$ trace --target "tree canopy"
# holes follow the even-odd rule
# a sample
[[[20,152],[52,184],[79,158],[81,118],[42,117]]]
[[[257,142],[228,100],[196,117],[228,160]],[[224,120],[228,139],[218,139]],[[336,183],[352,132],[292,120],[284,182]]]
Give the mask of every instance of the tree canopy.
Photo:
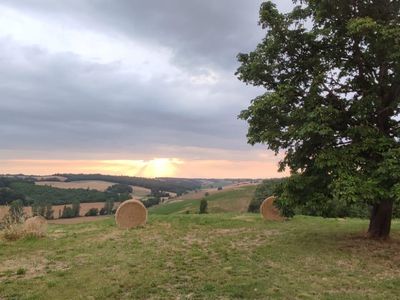
[[[296,5],[290,13],[281,13],[271,1],[262,3],[260,11],[260,24],[266,31],[266,36],[253,52],[237,55],[241,65],[237,72],[238,78],[246,83],[266,88],[266,92],[253,100],[248,108],[241,113],[239,117],[249,122],[248,140],[250,144],[262,143],[275,152],[285,152],[284,158],[280,163],[280,171],[289,168],[292,175],[279,190],[279,204],[287,212],[291,212],[288,208],[306,204],[320,210],[329,210],[333,203],[340,202],[346,205],[358,202],[369,204],[372,208],[369,232],[372,237],[387,237],[389,233],[393,204],[400,199],[400,157],[399,134],[400,68],[400,1],[384,0],[359,1],[337,0],[304,0],[294,1]]]

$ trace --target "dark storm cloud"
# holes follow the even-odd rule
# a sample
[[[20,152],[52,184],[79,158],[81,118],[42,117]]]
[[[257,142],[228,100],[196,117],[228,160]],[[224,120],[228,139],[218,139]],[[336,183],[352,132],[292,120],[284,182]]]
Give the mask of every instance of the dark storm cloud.
[[[48,23],[57,22],[76,30],[83,29],[111,36],[122,36],[126,39],[141,42],[151,48],[164,47],[172,51],[172,66],[177,66],[187,76],[208,75],[215,72],[218,78],[215,83],[196,84],[184,76],[171,80],[157,72],[145,80],[134,68],[127,68],[124,61],[102,63],[90,60],[75,53],[47,51],[39,41],[33,45],[27,45],[11,37],[0,36],[0,149],[9,151],[18,150],[57,151],[63,154],[70,152],[106,152],[118,150],[127,153],[148,153],[163,146],[210,148],[234,150],[247,149],[245,137],[246,125],[236,119],[237,115],[259,91],[245,86],[238,81],[233,74],[237,64],[235,58],[238,52],[251,50],[263,36],[257,26],[257,15],[260,1],[229,0],[207,1],[202,0],[138,1],[108,1],[104,0],[44,1],[13,1],[5,0],[1,4]],[[181,153],[169,153],[177,157]]]

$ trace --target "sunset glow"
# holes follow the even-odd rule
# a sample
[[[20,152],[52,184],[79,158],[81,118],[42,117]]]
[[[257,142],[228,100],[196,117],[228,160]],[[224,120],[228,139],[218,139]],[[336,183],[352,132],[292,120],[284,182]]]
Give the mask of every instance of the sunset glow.
[[[153,158],[155,159],[144,161],[146,160],[0,160],[0,169],[3,174],[17,174],[21,173],[33,175],[49,175],[57,173],[83,173],[85,174],[96,173],[145,177],[176,177],[199,178],[258,178],[279,177],[286,176],[288,173],[277,173],[277,160],[253,161],[219,160],[183,160],[176,158]]]

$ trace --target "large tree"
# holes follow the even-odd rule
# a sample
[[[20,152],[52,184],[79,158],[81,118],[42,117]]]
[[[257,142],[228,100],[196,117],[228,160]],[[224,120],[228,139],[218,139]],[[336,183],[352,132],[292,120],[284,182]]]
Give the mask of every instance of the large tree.
[[[250,107],[239,116],[249,122],[248,140],[250,144],[262,143],[277,153],[282,151],[286,154],[280,164],[280,169],[289,168],[292,175],[281,190],[281,205],[302,204],[320,210],[328,210],[336,203],[346,204],[367,203],[372,207],[369,230],[370,237],[384,238],[389,235],[393,205],[400,197],[399,103],[400,99],[400,0],[305,0],[293,2],[297,5],[288,13],[280,13],[272,2],[263,2],[260,11],[260,24],[266,31],[266,36],[252,53],[237,55],[241,65],[237,72],[238,78],[246,83],[265,88],[266,93],[252,100]]]

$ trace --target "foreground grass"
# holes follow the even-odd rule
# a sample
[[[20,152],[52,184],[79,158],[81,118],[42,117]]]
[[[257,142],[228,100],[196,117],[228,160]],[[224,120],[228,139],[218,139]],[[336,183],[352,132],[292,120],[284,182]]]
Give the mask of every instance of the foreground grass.
[[[206,299],[312,299],[396,299],[400,293],[400,223],[394,221],[392,242],[384,243],[364,239],[361,234],[367,225],[366,221],[326,219],[307,217],[297,217],[290,221],[279,223],[265,222],[257,215],[222,214],[190,215],[151,215],[148,224],[143,228],[131,230],[117,230],[112,219],[90,223],[74,225],[51,225],[48,237],[43,239],[28,239],[15,242],[0,242],[0,299]]]
[[[233,190],[228,190],[209,195],[206,198],[208,202],[208,211],[211,213],[234,212],[243,212],[247,211],[248,206],[254,194],[257,185],[252,186],[247,186],[239,187]],[[197,213],[199,210],[200,199],[184,200],[159,205],[150,208],[150,212],[156,214],[164,214],[187,213],[185,212],[193,213]]]

